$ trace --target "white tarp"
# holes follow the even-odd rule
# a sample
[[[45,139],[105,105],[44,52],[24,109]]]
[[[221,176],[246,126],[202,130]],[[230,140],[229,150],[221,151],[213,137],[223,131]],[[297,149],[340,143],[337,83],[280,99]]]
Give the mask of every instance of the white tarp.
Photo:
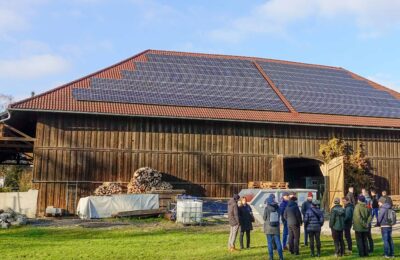
[[[12,192],[0,193],[0,209],[6,210],[4,209],[10,208],[17,212],[25,215],[30,218],[34,218],[36,217],[38,190],[31,190],[31,189],[26,192]]]
[[[125,211],[159,209],[159,194],[128,194],[126,195],[98,196],[93,196],[85,197],[80,199],[77,208],[77,213],[81,219],[109,218],[114,214]]]

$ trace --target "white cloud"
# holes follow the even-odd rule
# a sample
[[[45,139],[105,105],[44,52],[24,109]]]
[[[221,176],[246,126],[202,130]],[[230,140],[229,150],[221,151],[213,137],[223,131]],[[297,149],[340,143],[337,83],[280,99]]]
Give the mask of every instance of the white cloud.
[[[4,36],[9,33],[15,31],[23,30],[29,27],[29,21],[31,17],[34,12],[34,7],[47,1],[45,0],[16,0],[10,1],[0,0],[0,36]]]
[[[0,8],[0,33],[6,33],[12,31],[19,30],[25,27],[26,26],[26,22],[24,18],[16,12],[12,10],[5,8]]]
[[[314,19],[314,22],[325,21],[329,20],[335,22],[345,18],[354,23],[359,30],[360,35],[365,36],[378,36],[388,32],[394,28],[400,27],[400,1],[396,0],[340,0],[336,1],[328,0],[269,0],[253,9],[249,14],[240,18],[231,20],[229,24],[225,27],[214,30],[209,33],[212,38],[227,41],[239,41],[251,34],[260,33],[270,33],[284,35],[289,27],[310,18]]]
[[[0,60],[0,78],[9,79],[29,79],[42,77],[60,73],[66,71],[69,67],[69,62],[62,57],[50,54],[42,54],[40,55],[35,55],[19,59],[9,60]]]

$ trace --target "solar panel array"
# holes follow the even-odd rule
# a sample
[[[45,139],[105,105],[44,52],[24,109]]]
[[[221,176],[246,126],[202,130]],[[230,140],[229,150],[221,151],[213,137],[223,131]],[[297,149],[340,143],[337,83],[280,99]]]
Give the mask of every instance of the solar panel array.
[[[73,95],[75,99],[80,100],[162,105],[241,109],[279,111],[289,111],[265,80],[251,61],[232,59],[210,58],[148,54],[148,62],[135,62],[135,71],[122,71],[123,79],[112,79],[92,78],[90,88],[86,89],[73,88]]]
[[[122,79],[92,78],[90,88],[85,89],[77,88],[73,89],[73,97],[78,100],[181,106],[277,111],[289,111],[252,62],[248,60],[153,54],[147,54],[148,62],[135,62],[135,71],[121,71]],[[385,91],[377,90],[365,81],[355,79],[345,70],[326,67],[308,66],[268,61],[256,61],[291,104],[297,112],[308,113],[400,118],[400,101]]]
[[[260,65],[276,86],[298,112],[325,114],[363,116],[400,118],[400,101],[385,91],[381,91],[374,88],[365,81],[359,80],[352,77],[349,73],[344,70],[331,68],[317,67],[308,67],[295,64],[291,64],[272,62],[259,62]]]

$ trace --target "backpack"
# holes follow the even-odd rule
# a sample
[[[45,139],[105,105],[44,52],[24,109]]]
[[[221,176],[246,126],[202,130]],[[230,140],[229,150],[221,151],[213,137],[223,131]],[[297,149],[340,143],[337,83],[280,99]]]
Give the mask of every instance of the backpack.
[[[270,211],[269,224],[270,226],[274,227],[278,227],[279,225],[279,215],[278,211],[272,211],[271,213]]]
[[[390,226],[392,226],[396,224],[397,223],[397,219],[396,212],[392,209],[388,209],[387,214],[388,214],[387,217],[388,215],[387,221]]]

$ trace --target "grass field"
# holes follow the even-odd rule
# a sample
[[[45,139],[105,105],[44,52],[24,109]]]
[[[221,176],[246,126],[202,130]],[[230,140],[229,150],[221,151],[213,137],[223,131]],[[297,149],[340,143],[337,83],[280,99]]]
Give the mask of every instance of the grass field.
[[[147,222],[142,224],[125,226],[111,229],[99,229],[76,227],[23,227],[6,230],[0,230],[0,259],[267,259],[266,241],[263,233],[258,229],[252,232],[252,249],[231,253],[227,251],[227,239],[228,233],[226,227],[222,225],[201,227],[184,227],[159,220],[151,224]],[[324,236],[323,241],[322,259],[333,259],[333,243],[330,237]],[[375,236],[376,251],[370,259],[382,259],[383,244],[379,236]],[[311,259],[308,248],[302,247],[300,257],[293,257],[285,252],[285,259]],[[342,259],[358,259],[355,248],[354,255]],[[395,242],[395,248],[400,246],[400,238],[396,237]]]

